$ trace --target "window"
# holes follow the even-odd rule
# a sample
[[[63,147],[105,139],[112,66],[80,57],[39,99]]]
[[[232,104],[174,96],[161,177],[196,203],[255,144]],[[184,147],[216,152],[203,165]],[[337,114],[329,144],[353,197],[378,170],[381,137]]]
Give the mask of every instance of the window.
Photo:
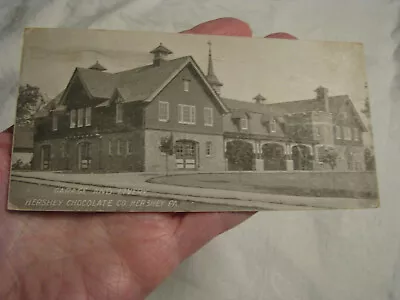
[[[320,137],[321,136],[320,127],[316,126],[315,129],[315,131],[316,137]]]
[[[240,119],[241,125],[241,129],[246,130],[248,129],[248,119],[246,118],[242,118]]]
[[[213,109],[209,107],[205,107],[204,110],[204,125],[207,126],[213,126]]]
[[[342,137],[341,131],[341,127],[336,125],[335,128],[335,133],[336,139],[341,139]]]
[[[76,126],[76,110],[71,110],[70,113],[70,128],[75,128]]]
[[[183,79],[184,90],[185,92],[189,92],[190,80],[185,79],[184,81]]]
[[[67,156],[66,149],[66,143],[64,142],[62,142],[60,146],[60,154],[61,158],[65,158]]]
[[[195,106],[194,106],[179,104],[178,107],[178,122],[182,124],[195,124],[196,122],[196,113]]]
[[[344,135],[344,139],[347,140],[351,140],[351,128],[347,127],[343,127]]]
[[[79,110],[78,108],[78,116],[77,127],[83,127],[84,119],[84,108],[80,108]]]
[[[276,121],[274,118],[270,123],[270,132],[275,133],[276,131]]]
[[[167,102],[160,101],[159,104],[159,121],[165,122],[169,120],[169,103]]]
[[[116,123],[119,123],[123,122],[123,107],[121,103],[117,103],[119,104],[116,104]]]
[[[359,141],[360,139],[359,132],[357,128],[353,128],[353,136],[355,141]]]
[[[122,155],[123,151],[123,142],[121,140],[117,140],[117,155]]]
[[[91,126],[91,107],[86,107],[85,112],[85,126]]]
[[[112,146],[112,142],[111,139],[108,143],[108,153],[110,156],[113,155]]]
[[[206,142],[206,156],[211,156],[212,154],[212,142]]]
[[[125,145],[123,145],[127,143],[123,141],[121,141],[119,147],[120,147],[119,151],[119,155],[122,155],[124,151]]]
[[[52,129],[53,131],[57,131],[58,129],[58,118],[56,114],[54,112],[52,115]]]
[[[131,154],[133,151],[133,145],[132,141],[127,141],[126,146],[126,152],[127,154]]]

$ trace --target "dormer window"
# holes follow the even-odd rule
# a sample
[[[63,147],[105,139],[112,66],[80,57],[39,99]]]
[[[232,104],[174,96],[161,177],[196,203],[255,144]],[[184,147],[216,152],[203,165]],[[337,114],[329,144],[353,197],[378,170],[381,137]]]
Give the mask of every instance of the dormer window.
[[[58,117],[54,112],[52,115],[52,129],[53,131],[57,131],[58,129]]]
[[[78,127],[83,127],[84,121],[84,108],[79,108],[78,110],[78,114],[77,127],[80,128]]]
[[[344,133],[344,139],[347,140],[351,140],[351,128],[349,127],[343,127]]]
[[[353,128],[353,133],[354,141],[359,141],[360,139],[359,130],[357,128]]]
[[[276,120],[274,119],[272,119],[270,123],[270,131],[271,133],[275,133],[277,128],[276,124]]]
[[[123,121],[123,107],[121,103],[117,103],[116,106],[116,123],[122,123]]]
[[[91,126],[91,107],[86,107],[85,112],[85,126]]]
[[[76,110],[74,109],[70,111],[70,128],[75,128],[76,126]]]
[[[336,139],[342,139],[341,127],[337,125],[335,125],[335,135]]]
[[[317,125],[317,127],[315,127],[315,131],[316,137],[320,137],[321,133],[320,134],[320,129]]]
[[[248,119],[246,118],[241,118],[240,121],[240,125],[242,130],[247,130],[248,128]]]

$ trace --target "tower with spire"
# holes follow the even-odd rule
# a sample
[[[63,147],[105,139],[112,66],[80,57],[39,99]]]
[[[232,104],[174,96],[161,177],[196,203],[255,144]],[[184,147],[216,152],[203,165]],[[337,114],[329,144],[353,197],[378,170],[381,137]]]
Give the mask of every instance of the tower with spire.
[[[212,88],[215,90],[217,94],[220,94],[223,83],[219,80],[215,74],[214,69],[212,55],[212,45],[211,41],[208,41],[209,49],[208,65],[208,69],[206,77]]]

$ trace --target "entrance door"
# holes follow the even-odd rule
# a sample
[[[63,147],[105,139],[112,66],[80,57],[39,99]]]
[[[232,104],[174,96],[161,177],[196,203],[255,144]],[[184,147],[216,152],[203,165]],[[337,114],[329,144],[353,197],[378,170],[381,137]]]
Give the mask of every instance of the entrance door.
[[[86,170],[91,169],[92,158],[91,151],[91,144],[87,142],[83,142],[85,143],[80,143],[78,146],[78,166],[80,170]]]
[[[41,170],[50,170],[51,154],[51,146],[49,145],[45,145],[41,147]]]
[[[196,145],[197,145],[195,141],[187,140],[179,140],[178,142],[177,140],[175,147],[176,161],[176,165],[177,169],[184,169],[193,170],[197,169],[197,149]]]
[[[269,143],[270,144],[265,144],[262,148],[263,155],[264,161],[264,170],[286,170],[285,157],[284,148],[283,146],[279,144]]]

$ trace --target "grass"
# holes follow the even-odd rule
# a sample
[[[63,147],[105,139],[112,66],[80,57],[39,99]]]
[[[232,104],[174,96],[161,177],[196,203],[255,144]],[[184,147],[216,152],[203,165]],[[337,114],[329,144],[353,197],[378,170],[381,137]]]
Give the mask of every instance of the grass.
[[[300,196],[323,197],[361,198],[368,199],[377,199],[378,197],[375,173],[367,172],[279,172],[275,173],[240,173],[198,174],[175,175],[166,177],[158,177],[150,180],[149,182],[192,187],[218,189],[236,191],[252,192],[270,194],[276,194]]]

